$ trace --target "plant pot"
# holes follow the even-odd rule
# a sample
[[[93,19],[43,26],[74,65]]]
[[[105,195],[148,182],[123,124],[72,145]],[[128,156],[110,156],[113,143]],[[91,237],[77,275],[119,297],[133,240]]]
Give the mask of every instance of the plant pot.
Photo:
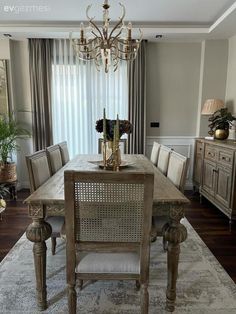
[[[229,129],[217,129],[216,131],[215,129],[214,137],[215,139],[224,140],[228,138],[229,134]]]
[[[0,183],[2,182],[6,183],[7,182],[11,182],[16,181],[17,177],[16,170],[16,164],[14,163],[9,163],[7,164],[1,164],[0,169]]]

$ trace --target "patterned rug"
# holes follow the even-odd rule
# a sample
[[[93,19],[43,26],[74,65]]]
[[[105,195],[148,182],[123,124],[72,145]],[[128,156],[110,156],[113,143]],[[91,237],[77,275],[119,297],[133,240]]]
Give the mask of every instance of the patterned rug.
[[[188,238],[181,246],[181,251],[179,269],[179,275],[177,287],[176,314],[192,313],[197,314],[236,314],[236,286],[187,221],[184,218],[183,222],[188,230]],[[35,281],[32,250],[32,244],[23,235],[0,265],[0,313],[9,314],[22,313],[26,314],[43,313],[36,310]],[[98,281],[85,283],[83,290],[78,292],[78,302],[77,309],[79,314],[140,314],[140,298],[133,281]],[[48,240],[47,263],[47,283],[49,307],[44,313],[50,313],[63,314],[68,313],[65,278],[65,243],[58,241],[57,252],[55,256],[51,256],[50,245]],[[162,251],[161,238],[151,246],[151,259],[149,293],[150,299],[149,314],[166,313],[165,308],[166,272],[166,254]]]

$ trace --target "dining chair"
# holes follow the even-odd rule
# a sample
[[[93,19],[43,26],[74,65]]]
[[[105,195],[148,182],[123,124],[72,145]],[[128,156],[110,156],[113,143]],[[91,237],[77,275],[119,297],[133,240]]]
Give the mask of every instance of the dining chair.
[[[69,157],[69,153],[67,143],[66,141],[59,143],[58,145],[60,149],[62,161],[62,162],[63,167],[70,159]]]
[[[158,143],[154,141],[153,144],[152,150],[151,152],[150,161],[151,161],[153,165],[157,166],[158,159],[159,155],[159,151],[160,151],[161,144]]]
[[[167,174],[169,159],[170,153],[172,149],[164,145],[161,145],[160,147],[158,160],[157,163],[157,168],[165,175]]]
[[[169,161],[168,165],[167,176],[173,183],[181,192],[184,192],[184,188],[186,180],[186,178],[189,162],[189,158],[180,154],[176,152],[172,151],[170,154]]]
[[[189,158],[171,150],[168,165],[167,176],[178,189],[183,193],[186,180],[186,178],[189,162]],[[166,226],[168,225],[168,217],[166,216],[160,216],[156,217],[153,217],[154,228],[156,232],[156,234],[162,236]],[[166,252],[167,248],[167,242],[163,237],[163,248]]]
[[[38,188],[45,182],[49,179],[51,175],[50,171],[49,166],[47,155],[45,150],[40,150],[29,156],[26,156],[26,162],[28,170],[30,186],[30,192],[32,193]],[[56,238],[59,237],[64,223],[64,217],[60,216],[47,216],[46,221],[51,225],[52,229],[51,239],[52,247],[51,246],[52,255],[55,255],[56,247]]]
[[[47,156],[48,156],[50,169],[51,175],[55,174],[63,165],[62,162],[61,152],[60,148],[58,144],[54,145],[53,145],[46,148]]]
[[[119,145],[121,153],[123,154],[127,154],[128,149],[127,146],[128,142],[127,144],[127,139],[120,139],[119,141]],[[98,140],[98,153],[100,154],[102,153],[103,145],[103,140],[104,139],[100,138]]]
[[[147,314],[149,301],[148,288],[150,244],[150,237],[153,195],[153,174],[108,172],[80,172],[68,170],[64,172],[66,235],[66,260],[69,314],[76,313],[76,276],[79,280],[81,289],[83,280],[135,280],[137,287],[141,287],[141,313]]]

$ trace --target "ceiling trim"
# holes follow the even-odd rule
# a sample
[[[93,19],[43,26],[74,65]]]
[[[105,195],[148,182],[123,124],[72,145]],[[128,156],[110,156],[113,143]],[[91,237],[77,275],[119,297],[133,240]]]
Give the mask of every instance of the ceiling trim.
[[[210,33],[221,23],[236,9],[236,1],[235,1],[232,6],[225,11],[210,27],[209,29],[209,33]]]

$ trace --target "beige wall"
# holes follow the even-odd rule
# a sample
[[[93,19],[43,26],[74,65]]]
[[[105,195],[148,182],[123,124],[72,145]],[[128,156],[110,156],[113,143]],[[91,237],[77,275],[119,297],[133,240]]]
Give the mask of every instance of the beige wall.
[[[230,111],[235,115],[236,115],[236,36],[235,36],[229,39],[229,47],[228,62],[227,79],[226,90],[226,94],[225,101],[226,99],[226,104]]]
[[[200,99],[201,109],[206,99],[217,98],[225,100],[226,84],[227,73],[228,53],[228,40],[206,40],[205,43],[205,50],[202,56],[203,60],[203,76],[200,80],[200,84],[202,84]],[[208,116],[200,116],[200,136],[207,136],[209,128],[208,127]]]
[[[196,121],[199,87],[200,66],[201,56],[201,43],[148,43],[147,54],[147,136],[195,136],[196,132]],[[160,121],[160,128],[150,128],[150,121]]]

